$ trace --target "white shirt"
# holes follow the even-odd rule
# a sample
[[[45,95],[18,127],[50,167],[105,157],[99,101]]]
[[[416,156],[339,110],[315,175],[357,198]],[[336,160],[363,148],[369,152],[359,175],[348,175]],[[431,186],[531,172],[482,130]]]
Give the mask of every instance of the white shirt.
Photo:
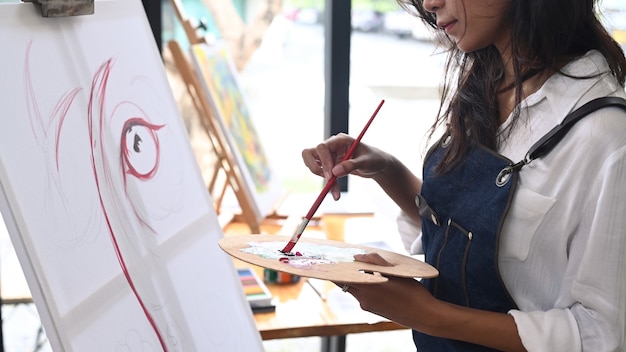
[[[524,347],[530,351],[626,351],[626,197],[626,112],[617,108],[604,108],[581,119],[548,155],[525,166],[520,172],[519,184],[501,234],[498,260],[502,279],[520,309],[508,312],[514,317]],[[626,97],[624,90],[609,73],[606,61],[600,53],[593,51],[566,66],[563,70],[577,76],[604,73],[599,77],[582,80],[556,74],[523,102],[525,108],[512,136],[502,146],[498,152],[515,162],[520,161],[533,144],[576,108],[597,97],[606,96]],[[406,248],[415,254],[421,245],[419,237],[407,235],[406,217],[400,215],[399,228]]]

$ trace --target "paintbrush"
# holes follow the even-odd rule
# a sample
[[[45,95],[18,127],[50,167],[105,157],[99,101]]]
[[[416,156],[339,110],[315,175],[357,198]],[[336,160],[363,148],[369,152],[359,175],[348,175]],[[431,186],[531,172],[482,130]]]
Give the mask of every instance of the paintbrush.
[[[301,236],[309,222],[336,181],[337,177],[333,175],[327,182],[305,217],[304,217],[287,244],[281,251],[283,254],[290,254],[293,248]],[[362,138],[382,106],[384,102],[384,98],[380,103],[358,136],[350,146],[342,161],[348,160],[353,154]]]

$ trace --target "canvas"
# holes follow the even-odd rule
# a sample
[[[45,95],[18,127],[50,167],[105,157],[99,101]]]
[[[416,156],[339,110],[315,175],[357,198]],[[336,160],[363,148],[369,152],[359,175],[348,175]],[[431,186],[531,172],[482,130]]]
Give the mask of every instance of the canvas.
[[[167,80],[163,66],[140,0],[96,0],[95,15],[45,19],[33,3],[0,4],[0,61],[4,69],[0,94],[0,209],[53,350],[62,351],[262,351],[262,345],[232,261],[217,245],[222,233]]]
[[[223,43],[218,42],[214,44],[203,43],[191,45],[191,60],[202,82],[204,90],[212,108],[212,117],[216,119],[221,129],[220,133],[224,136],[235,159],[234,162],[241,172],[246,193],[251,202],[257,219],[261,220],[274,213],[280,201],[286,195],[281,182],[273,170],[270,160],[266,154],[254,124],[244,93],[240,87],[238,73],[228,51]]]

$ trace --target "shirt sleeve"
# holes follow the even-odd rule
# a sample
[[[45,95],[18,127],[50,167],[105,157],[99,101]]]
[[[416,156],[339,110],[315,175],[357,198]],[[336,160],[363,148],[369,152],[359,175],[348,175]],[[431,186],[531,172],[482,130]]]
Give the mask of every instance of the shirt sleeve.
[[[404,211],[400,211],[400,214],[396,217],[397,228],[401,238],[404,247],[407,252],[412,255],[419,254],[423,254],[421,242],[421,229]]]
[[[626,335],[626,203],[623,198],[626,193],[626,147],[621,147],[611,154],[605,161],[591,184],[580,191],[587,192],[585,206],[576,232],[572,238],[568,250],[568,264],[563,278],[566,290],[560,294],[555,309],[544,312],[524,312],[513,310],[509,312],[514,318],[524,346],[530,351],[624,351],[626,347],[625,339]]]
[[[581,351],[581,341],[579,336],[577,323],[572,313],[568,310],[555,309],[545,312],[522,312],[518,310],[512,310],[508,313],[513,316],[516,324],[523,344],[527,351],[565,351],[572,352]]]

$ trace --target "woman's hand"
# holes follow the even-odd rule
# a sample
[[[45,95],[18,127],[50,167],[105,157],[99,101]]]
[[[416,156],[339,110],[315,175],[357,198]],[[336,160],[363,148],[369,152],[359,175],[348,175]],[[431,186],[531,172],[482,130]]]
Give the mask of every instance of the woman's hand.
[[[327,181],[334,176],[338,178],[351,174],[372,179],[388,166],[392,157],[388,154],[380,150],[367,145],[361,142],[357,147],[352,157],[348,160],[342,161],[355,138],[343,133],[341,133],[328,139],[314,148],[310,148],[302,150],[302,157],[305,164],[310,170],[314,174],[324,177]],[[331,190],[334,200],[339,199],[340,193],[339,187],[336,183]]]
[[[517,327],[512,316],[508,314],[492,312],[459,306],[436,299],[421,283],[414,279],[389,276],[385,283],[337,285],[343,286],[345,291],[353,295],[359,302],[362,309],[373,313],[410,328],[435,336],[469,342],[503,351],[525,351],[517,331]],[[376,253],[361,255],[356,255],[354,260],[385,266],[390,264]]]
[[[421,283],[414,279],[389,276],[387,282],[372,284],[349,284],[346,291],[353,295],[359,302],[362,309],[381,316],[405,326],[422,331],[429,331],[428,323],[432,320],[432,311],[439,303]],[[376,253],[356,255],[355,260],[383,266],[388,266],[392,265]]]

